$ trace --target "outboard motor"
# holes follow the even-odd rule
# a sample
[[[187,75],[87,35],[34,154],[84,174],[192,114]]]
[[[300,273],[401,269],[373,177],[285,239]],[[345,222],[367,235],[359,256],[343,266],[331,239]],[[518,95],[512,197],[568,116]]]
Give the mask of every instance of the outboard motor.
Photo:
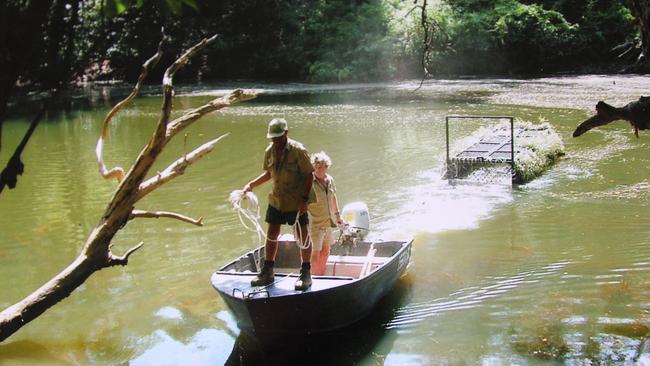
[[[348,237],[352,239],[363,240],[369,231],[369,211],[367,205],[362,202],[353,202],[344,206],[344,207],[341,213],[342,218],[347,224],[342,233],[344,237]]]

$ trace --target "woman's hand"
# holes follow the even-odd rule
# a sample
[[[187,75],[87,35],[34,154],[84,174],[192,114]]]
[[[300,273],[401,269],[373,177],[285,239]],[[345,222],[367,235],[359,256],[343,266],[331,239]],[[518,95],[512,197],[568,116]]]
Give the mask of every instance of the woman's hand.
[[[337,211],[335,214],[335,216],[336,224],[340,226],[345,225],[345,223],[342,219],[340,214],[341,213]]]

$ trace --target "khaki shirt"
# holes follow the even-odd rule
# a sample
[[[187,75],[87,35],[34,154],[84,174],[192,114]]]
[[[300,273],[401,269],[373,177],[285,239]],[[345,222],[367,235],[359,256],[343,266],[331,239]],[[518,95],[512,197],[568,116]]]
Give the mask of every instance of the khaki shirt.
[[[331,217],[331,206],[332,200],[336,192],[336,189],[333,178],[327,173],[325,181],[325,186],[321,185],[320,181],[314,176],[313,180],[312,189],[315,193],[316,197],[316,202],[309,205],[310,221],[311,227],[315,229],[335,227],[334,222]]]
[[[313,170],[308,151],[302,144],[292,139],[288,139],[285,149],[279,161],[276,161],[276,154],[272,143],[266,148],[263,165],[263,170],[270,172],[273,184],[273,188],[269,194],[269,205],[283,212],[288,212],[297,211],[301,204],[305,202],[305,191],[306,179],[311,179]]]

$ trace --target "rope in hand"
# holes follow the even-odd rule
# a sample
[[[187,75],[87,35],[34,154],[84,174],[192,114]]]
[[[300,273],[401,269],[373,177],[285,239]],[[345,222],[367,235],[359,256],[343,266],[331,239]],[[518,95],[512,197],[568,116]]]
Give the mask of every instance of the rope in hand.
[[[259,247],[262,243],[262,237],[273,242],[278,242],[278,240],[268,239],[267,234],[259,223],[260,215],[260,211],[258,199],[254,193],[250,191],[245,193],[243,190],[233,190],[229,196],[229,201],[238,215],[240,221],[247,230],[257,232]],[[301,226],[298,221],[299,216],[297,213],[293,226],[296,239],[296,245],[301,249],[306,249],[310,247],[311,243],[311,237],[308,226],[307,240],[305,244],[302,243],[302,231]]]

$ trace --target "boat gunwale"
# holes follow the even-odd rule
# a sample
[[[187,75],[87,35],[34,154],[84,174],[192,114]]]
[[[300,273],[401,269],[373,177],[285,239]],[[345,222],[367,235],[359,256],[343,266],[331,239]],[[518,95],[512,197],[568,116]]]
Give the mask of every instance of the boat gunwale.
[[[339,285],[316,290],[300,291],[292,291],[287,293],[281,294],[270,295],[266,297],[259,297],[235,296],[222,290],[217,287],[212,279],[217,276],[252,277],[257,274],[254,272],[245,273],[243,272],[235,272],[223,271],[223,269],[233,264],[252,253],[261,250],[264,246],[259,247],[246,253],[215,271],[211,277],[211,283],[214,289],[219,293],[233,299],[240,300],[244,302],[267,301],[295,296],[305,296],[311,294],[314,296],[319,296],[338,289],[352,285],[362,281],[368,281],[382,273],[394,262],[398,260],[402,252],[412,246],[413,238],[406,240],[394,240],[389,242],[398,242],[401,246],[393,255],[385,258],[390,258],[388,261],[380,263],[379,267],[365,276],[356,278],[349,276],[313,276],[314,280],[321,279],[340,280],[346,282]],[[277,273],[277,275],[284,275],[285,278],[290,277],[297,277],[299,274],[287,273]],[[404,267],[404,272],[408,267],[408,265]],[[265,287],[259,289],[264,292]],[[371,242],[374,243],[383,243],[381,242]]]

